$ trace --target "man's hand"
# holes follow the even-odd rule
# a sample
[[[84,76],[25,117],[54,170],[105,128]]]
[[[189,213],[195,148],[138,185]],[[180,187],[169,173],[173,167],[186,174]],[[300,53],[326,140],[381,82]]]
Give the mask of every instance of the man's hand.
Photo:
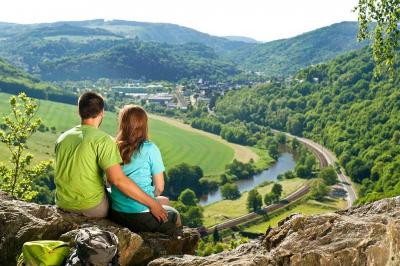
[[[160,221],[167,222],[168,220],[168,215],[166,211],[162,206],[161,204],[156,201],[155,202],[152,206],[149,206],[150,210],[150,211],[156,219],[160,222]]]
[[[134,182],[130,179],[124,174],[120,165],[116,164],[106,169],[106,173],[109,183],[114,185],[123,193],[127,196],[149,207],[151,213],[155,216],[158,221],[166,222],[168,218],[166,210],[154,199],[147,194]]]

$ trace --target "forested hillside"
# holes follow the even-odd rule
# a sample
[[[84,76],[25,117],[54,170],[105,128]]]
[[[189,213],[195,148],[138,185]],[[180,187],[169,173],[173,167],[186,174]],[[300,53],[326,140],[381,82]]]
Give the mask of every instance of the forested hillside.
[[[357,36],[358,26],[357,22],[342,22],[333,25],[308,32],[292,38],[285,39],[259,44],[255,44],[241,48],[231,53],[229,57],[232,61],[240,65],[242,68],[260,71],[269,76],[285,76],[289,74],[293,74],[302,68],[314,64],[320,63],[334,58],[340,54],[349,51],[359,49],[367,44],[357,42]]]
[[[16,89],[23,89],[42,90],[55,91],[60,90],[54,86],[48,83],[43,82],[22,70],[13,66],[4,60],[5,59],[0,58],[0,91],[10,91]]]
[[[163,79],[174,81],[183,78],[222,79],[237,72],[235,68],[246,71],[251,70],[260,72],[267,76],[286,76],[310,65],[327,61],[342,53],[363,47],[366,43],[358,43],[356,39],[358,24],[354,22],[343,22],[319,29],[291,38],[264,43],[249,43],[253,41],[243,37],[224,38],[202,33],[192,29],[171,24],[155,23],[115,20],[110,21],[98,20],[88,20],[88,21],[62,22],[43,24],[18,24],[0,23],[0,57],[6,58],[15,65],[48,80],[73,79],[93,79],[99,77],[122,78],[134,78],[145,76],[151,79]],[[138,70],[138,63],[147,63]],[[123,59],[115,60],[117,55],[122,55]],[[98,74],[91,71],[94,65]],[[140,42],[140,49],[134,46]]]
[[[53,60],[44,60],[38,67],[43,79],[50,80],[71,80],[96,79],[104,77],[116,79],[131,78],[139,78],[144,77],[148,80],[160,80],[177,81],[184,78],[204,78],[210,80],[218,80],[226,78],[239,72],[233,64],[221,60],[217,54],[210,48],[201,44],[191,43],[177,45],[143,42],[136,40],[123,43],[119,45],[114,44],[111,48],[92,53],[85,55],[82,54]],[[104,42],[108,44],[111,42]]]
[[[50,83],[41,81],[21,69],[15,67],[10,64],[3,59],[0,58],[0,92],[3,92],[11,94],[18,94],[21,92],[25,92],[28,96],[40,99],[45,99],[65,103],[76,103],[77,97],[76,95],[62,91],[58,86],[55,86]]]
[[[117,79],[122,78],[130,78],[134,79],[144,77],[150,80],[164,80],[175,81],[186,78],[223,79],[238,72],[234,65],[221,58],[211,47],[198,43],[167,44],[159,42],[145,42],[137,38],[131,39],[126,38],[124,31],[119,35],[102,28],[92,28],[94,21],[91,23],[77,22],[72,24],[60,23],[40,26],[36,25],[29,29],[23,28],[20,33],[14,32],[14,34],[0,41],[0,55],[5,57],[16,65],[22,67],[46,80],[71,80],[94,79],[104,77]],[[110,24],[114,30],[117,24]],[[8,27],[19,27],[12,24]]]
[[[217,102],[216,112],[223,124],[236,119],[269,126],[276,129],[290,132],[294,134],[309,137],[325,145],[334,151],[348,174],[354,181],[362,184],[360,190],[360,202],[371,201],[400,194],[400,82],[398,78],[394,81],[390,81],[386,76],[379,79],[373,79],[373,72],[374,64],[371,56],[371,52],[366,48],[360,51],[352,52],[340,57],[327,64],[319,65],[305,69],[296,74],[294,79],[281,82],[274,82],[246,89],[231,92]]]

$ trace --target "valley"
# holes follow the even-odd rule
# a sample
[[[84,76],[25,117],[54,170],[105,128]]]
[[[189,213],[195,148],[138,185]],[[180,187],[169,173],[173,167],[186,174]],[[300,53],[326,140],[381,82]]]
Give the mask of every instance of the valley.
[[[291,221],[302,222],[312,220],[309,216],[334,212],[400,195],[400,77],[388,71],[377,73],[379,63],[376,47],[380,44],[367,39],[359,43],[360,27],[365,30],[365,24],[352,21],[341,21],[287,38],[264,42],[242,36],[216,36],[171,23],[157,23],[122,20],[95,19],[32,24],[0,23],[0,138],[0,189],[9,192],[13,166],[27,168],[18,173],[30,184],[21,195],[36,195],[25,199],[41,204],[54,204],[55,189],[53,164],[47,170],[35,175],[34,166],[45,160],[54,160],[54,144],[61,133],[80,123],[76,103],[79,96],[90,90],[104,96],[106,113],[100,128],[111,136],[116,136],[118,111],[126,104],[142,105],[149,115],[149,137],[160,148],[165,167],[165,184],[162,195],[169,197],[171,205],[180,213],[183,224],[202,236],[195,255],[204,256],[233,249],[278,227],[279,222],[297,213],[304,215]],[[26,152],[33,153],[34,159],[26,164],[10,163],[10,147],[26,142],[25,136],[7,143],[7,132],[30,129],[10,126],[2,117],[14,114],[10,111],[9,97],[23,93],[39,102],[36,116],[42,119],[37,131],[28,139]],[[385,52],[394,54],[386,69],[400,66],[398,47]],[[371,22],[366,29],[375,29],[377,23]],[[28,106],[16,105],[21,110]],[[23,124],[25,120],[12,121]],[[328,228],[323,234],[331,234]]]

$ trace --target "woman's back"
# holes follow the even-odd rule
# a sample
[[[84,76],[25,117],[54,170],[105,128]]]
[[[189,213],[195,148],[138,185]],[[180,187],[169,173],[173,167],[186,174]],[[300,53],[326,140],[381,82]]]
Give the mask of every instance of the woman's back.
[[[145,141],[138,151],[134,152],[129,163],[122,166],[123,172],[145,192],[154,198],[154,187],[152,184],[152,176],[162,172],[165,170],[160,151],[154,143],[150,141]],[[144,205],[126,196],[114,186],[111,187],[112,209],[117,211],[129,213],[137,213],[149,211],[149,209]]]

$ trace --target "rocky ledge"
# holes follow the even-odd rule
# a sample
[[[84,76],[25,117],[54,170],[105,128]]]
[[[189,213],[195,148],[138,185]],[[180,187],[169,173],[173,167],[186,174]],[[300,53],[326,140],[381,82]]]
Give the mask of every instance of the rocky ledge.
[[[268,230],[265,235],[258,240],[240,246],[235,250],[205,257],[190,256],[186,255],[161,258],[152,261],[149,265],[153,266],[160,265],[164,266],[177,265],[187,266],[196,265],[208,266],[225,265],[304,265],[308,266],[319,265],[337,266],[342,265],[400,265],[400,197],[382,200],[366,205],[334,213],[306,217],[301,215],[293,215],[280,222],[277,228]]]
[[[195,249],[199,238],[198,232],[194,229],[184,228],[182,237],[172,237],[157,233],[146,233],[138,235],[114,223],[105,219],[91,219],[78,215],[65,212],[51,205],[41,205],[19,201],[1,192],[0,193],[0,265],[16,265],[16,259],[20,253],[23,243],[28,241],[45,239],[54,240],[58,239],[65,240],[69,240],[73,237],[75,230],[84,227],[93,226],[113,232],[118,236],[119,242],[120,261],[121,265],[144,265],[150,261],[161,256],[172,255],[194,254]]]

